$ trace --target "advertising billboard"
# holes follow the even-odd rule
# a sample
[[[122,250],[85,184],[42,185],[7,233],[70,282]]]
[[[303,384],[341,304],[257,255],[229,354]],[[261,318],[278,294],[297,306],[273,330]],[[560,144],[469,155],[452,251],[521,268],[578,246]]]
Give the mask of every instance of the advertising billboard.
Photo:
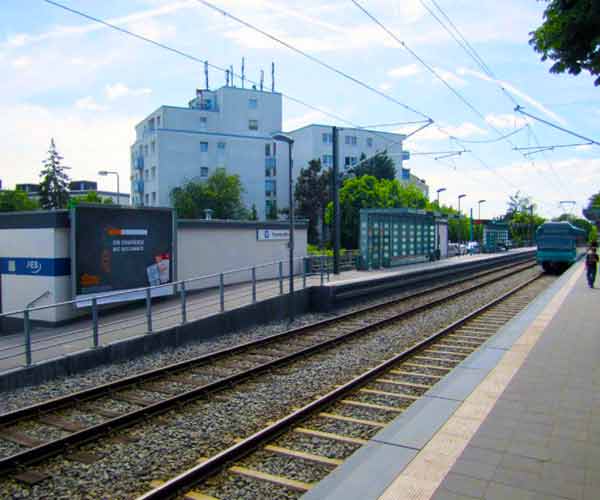
[[[92,297],[96,297],[99,304],[126,301],[145,297],[145,291],[138,289],[150,286],[165,284],[173,281],[174,249],[173,245],[174,235],[173,211],[169,209],[112,207],[104,205],[78,205],[71,210],[72,272],[74,293],[79,307],[90,306]],[[152,296],[167,295],[172,293],[172,287],[152,288]],[[116,296],[106,295],[121,291],[130,291]]]

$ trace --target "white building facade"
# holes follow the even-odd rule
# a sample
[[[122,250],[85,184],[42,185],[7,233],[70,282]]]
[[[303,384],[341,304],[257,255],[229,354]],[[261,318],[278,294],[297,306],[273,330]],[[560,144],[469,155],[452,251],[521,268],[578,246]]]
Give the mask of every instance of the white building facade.
[[[362,154],[367,158],[384,151],[393,159],[397,172],[397,179],[404,184],[410,183],[415,185],[428,197],[428,191],[427,183],[410,173],[409,169],[403,167],[403,161],[409,158],[408,152],[403,150],[402,142],[405,138],[405,135],[364,129],[350,128],[339,128],[338,133],[339,168],[341,173],[359,163]],[[305,168],[312,159],[320,159],[323,167],[330,169],[333,165],[333,149],[332,126],[312,124],[287,133],[294,139],[294,169],[296,176],[301,168]]]
[[[136,126],[136,141],[131,147],[132,204],[136,206],[171,206],[171,191],[191,180],[205,180],[216,168],[225,168],[229,174],[238,174],[245,190],[242,200],[248,209],[255,205],[259,219],[264,219],[278,208],[287,207],[288,163],[287,145],[273,141],[272,135],[282,130],[282,101],[280,93],[226,86],[214,91],[198,89],[196,98],[190,101],[188,107],[161,106]]]

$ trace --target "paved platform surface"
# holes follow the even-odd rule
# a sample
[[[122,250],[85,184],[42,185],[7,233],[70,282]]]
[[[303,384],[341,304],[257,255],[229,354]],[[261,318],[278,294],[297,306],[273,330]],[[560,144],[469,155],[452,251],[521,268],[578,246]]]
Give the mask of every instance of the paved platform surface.
[[[34,327],[32,334],[34,363],[56,358],[87,349],[92,347],[92,322],[88,317],[59,327]],[[100,343],[104,345],[145,334],[147,330],[145,303],[141,302],[124,310],[110,311],[100,311],[99,324]],[[483,254],[481,255],[454,257],[432,263],[423,263],[408,265],[397,268],[372,271],[345,271],[337,275],[329,274],[325,279],[325,284],[334,285],[401,275],[426,269],[443,267],[496,257],[500,254]],[[0,335],[0,373],[19,368],[24,365],[24,333]],[[187,296],[187,320],[192,321],[220,313],[219,293],[217,289],[209,289]],[[181,312],[180,299],[176,296],[153,302],[153,330],[157,331],[178,325],[181,321]],[[225,309],[230,310],[252,304],[251,283],[230,284],[225,287]],[[289,282],[284,278],[281,291],[278,279],[260,281],[257,285],[257,300],[261,301],[288,292]],[[321,284],[321,277],[316,275],[307,277],[306,286],[314,286]],[[294,284],[296,290],[303,287],[302,277],[296,277]],[[514,249],[511,253],[527,251],[532,249]]]
[[[479,351],[469,357],[443,381],[405,412],[302,499],[309,500],[376,500],[432,499],[436,500],[509,499],[522,500],[561,499],[600,500],[600,290],[588,288],[583,271],[583,264],[579,262],[507,325]]]

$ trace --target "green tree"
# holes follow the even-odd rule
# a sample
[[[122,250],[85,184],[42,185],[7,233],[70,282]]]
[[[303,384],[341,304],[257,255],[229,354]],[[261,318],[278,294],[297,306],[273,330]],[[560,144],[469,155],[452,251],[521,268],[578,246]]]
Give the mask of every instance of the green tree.
[[[55,145],[54,139],[52,137],[48,153],[48,157],[43,163],[44,167],[40,173],[41,180],[39,193],[40,197],[40,204],[43,209],[58,209],[66,207],[69,197],[68,184],[69,186],[69,176],[65,173],[65,168],[60,162],[64,159],[58,152]]]
[[[596,86],[600,85],[600,44],[600,2],[596,0],[551,0],[545,10],[543,24],[537,29],[530,33],[531,37],[529,42],[537,52],[542,54],[541,60],[545,62],[549,57],[554,63],[550,69],[550,73],[562,73],[567,72],[576,76],[583,70],[587,70],[593,77],[598,76],[594,82]]]
[[[30,199],[24,191],[16,190],[5,190],[0,192],[0,212],[7,212],[22,211],[35,210],[39,208],[39,204],[34,200]]]
[[[101,197],[97,192],[93,191],[81,196],[74,196],[70,197],[68,203],[69,207],[73,207],[82,203],[93,204],[104,204],[109,205],[113,204],[112,198],[108,197]]]
[[[253,221],[259,220],[258,219],[257,209],[255,204],[253,204],[251,208],[250,216],[249,219]]]
[[[366,176],[350,178],[345,181],[340,191],[341,229],[341,244],[346,248],[358,248],[359,212],[361,208],[409,208],[424,209],[428,207],[428,202],[424,195],[413,185],[403,186],[398,180],[378,179],[373,176]],[[333,216],[333,209],[332,202],[329,202],[326,212],[326,222],[331,223]]]
[[[249,219],[249,214],[242,201],[243,188],[239,175],[228,175],[225,169],[216,169],[205,182],[188,181],[183,186],[172,189],[171,200],[179,218],[204,218],[204,210],[209,209],[213,211],[213,217],[217,219]]]
[[[509,217],[513,214],[520,212],[528,211],[532,205],[530,197],[523,195],[519,190],[513,195],[509,196],[507,215]]]
[[[600,208],[600,192],[598,192],[590,197],[588,205],[588,208]]]
[[[348,173],[356,177],[360,177],[364,175],[368,175],[373,176],[379,179],[385,179],[392,180],[396,178],[397,171],[393,160],[387,155],[387,151],[378,153],[368,159],[364,153],[362,153],[358,164],[348,169]]]
[[[294,196],[299,216],[303,216],[309,220],[307,237],[309,243],[314,244],[318,243],[319,237],[319,225],[324,219],[324,214],[326,206],[330,198],[329,181],[330,178],[329,171],[322,169],[321,161],[318,159],[311,160],[306,168],[302,168],[296,182]]]

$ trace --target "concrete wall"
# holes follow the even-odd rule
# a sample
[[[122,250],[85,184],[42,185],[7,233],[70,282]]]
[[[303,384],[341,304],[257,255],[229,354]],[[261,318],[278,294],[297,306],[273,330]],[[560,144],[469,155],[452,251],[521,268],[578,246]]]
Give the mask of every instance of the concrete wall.
[[[275,223],[230,223],[215,221],[180,221],[177,234],[178,260],[177,270],[179,280],[251,266],[262,263],[284,261],[284,273],[288,273],[289,248],[287,240],[259,241],[257,237],[257,228],[268,229],[287,229],[287,224]],[[307,257],[307,231],[305,225],[294,231],[295,245],[295,257]],[[256,269],[257,279],[275,278],[278,274],[278,265],[272,265]],[[249,271],[226,275],[226,284],[249,281],[252,275]],[[197,289],[218,286],[218,278],[200,280],[189,285],[188,289]],[[301,261],[295,263],[295,272],[301,272]]]

